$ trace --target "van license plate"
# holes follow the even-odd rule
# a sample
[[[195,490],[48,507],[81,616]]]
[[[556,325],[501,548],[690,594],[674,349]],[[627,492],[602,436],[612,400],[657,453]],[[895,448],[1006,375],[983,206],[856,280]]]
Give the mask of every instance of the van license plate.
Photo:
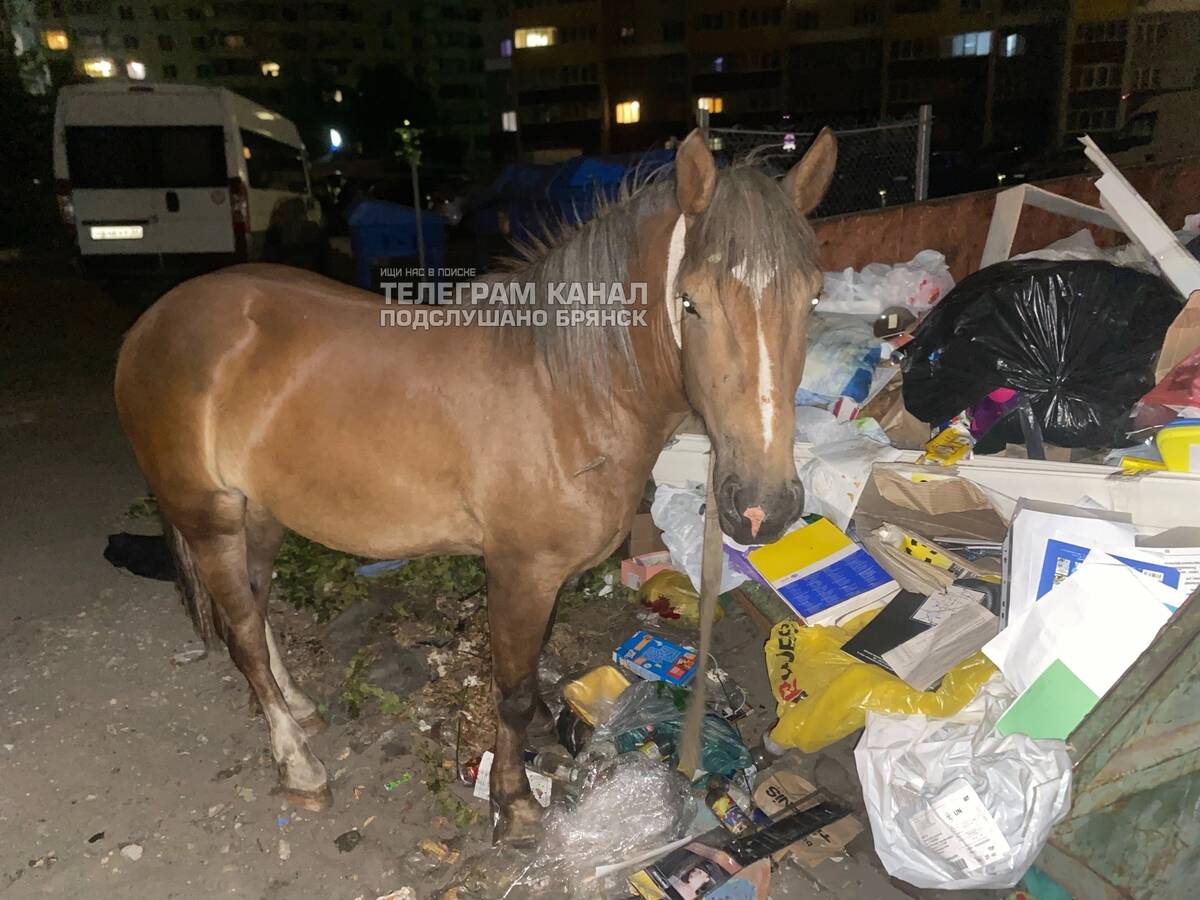
[[[104,225],[104,226],[90,226],[90,236],[92,240],[137,240],[143,238],[143,225]]]

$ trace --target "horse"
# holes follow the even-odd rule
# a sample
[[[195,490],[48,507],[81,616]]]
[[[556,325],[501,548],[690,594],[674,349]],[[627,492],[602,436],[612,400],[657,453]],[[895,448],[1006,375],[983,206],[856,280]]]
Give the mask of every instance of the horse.
[[[324,725],[316,706],[289,674],[267,617],[272,567],[286,529],[340,551],[377,559],[466,553],[484,557],[497,726],[490,790],[496,843],[527,844],[539,836],[542,810],[532,797],[524,769],[523,750],[554,743],[554,723],[537,687],[536,668],[562,583],[611,556],[626,535],[657,454],[690,411],[702,417],[716,456],[714,481],[722,531],[741,543],[773,541],[801,514],[804,499],[792,456],[793,396],[802,372],[808,316],[821,283],[814,235],[805,217],[824,197],[836,165],[837,141],[827,128],[779,182],[750,165],[717,166],[699,129],[679,144],[673,171],[626,190],[586,222],[567,224],[484,284],[487,291],[527,288],[524,307],[501,327],[438,307],[392,306],[373,294],[296,269],[259,263],[235,266],[189,280],[164,295],[130,328],[116,361],[115,398],[120,421],[159,507],[176,562],[182,601],[207,645],[222,639],[265,714],[282,791],[291,804],[319,812],[332,802],[327,773],[307,739]],[[641,305],[562,318],[555,285],[613,286]],[[442,327],[399,328],[393,322],[421,312],[453,319]]]

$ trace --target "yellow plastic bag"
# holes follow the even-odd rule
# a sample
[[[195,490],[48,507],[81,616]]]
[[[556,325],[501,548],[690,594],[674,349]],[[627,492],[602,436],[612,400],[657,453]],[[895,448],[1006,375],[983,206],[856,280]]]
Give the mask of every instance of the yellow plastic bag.
[[[643,604],[656,612],[665,619],[677,619],[689,624],[697,624],[699,620],[699,595],[692,585],[689,576],[681,572],[669,569],[658,572],[645,582],[639,590],[639,598]],[[724,616],[724,610],[719,603],[715,608],[713,622],[719,622]]]
[[[769,736],[775,743],[809,752],[818,751],[863,727],[867,710],[898,715],[950,716],[958,712],[974,697],[996,668],[982,653],[973,654],[949,671],[936,691],[918,691],[893,674],[842,652],[839,648],[879,613],[871,609],[842,626],[807,626],[790,619],[775,624],[765,648],[767,668],[779,720]]]

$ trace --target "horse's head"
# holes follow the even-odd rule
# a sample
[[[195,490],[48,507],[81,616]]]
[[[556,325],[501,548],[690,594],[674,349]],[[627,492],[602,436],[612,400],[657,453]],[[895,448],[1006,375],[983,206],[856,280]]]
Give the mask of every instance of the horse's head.
[[[717,456],[715,490],[723,532],[746,544],[777,540],[802,511],[804,498],[793,460],[794,397],[805,359],[807,320],[822,282],[813,234],[804,216],[819,204],[832,178],[837,156],[836,139],[826,128],[780,183],[750,166],[735,166],[719,172],[700,132],[695,130],[679,148],[676,165],[676,194],[683,217],[683,232],[677,227],[674,252],[683,239],[674,290],[680,324],[684,385],[689,402],[702,416]]]

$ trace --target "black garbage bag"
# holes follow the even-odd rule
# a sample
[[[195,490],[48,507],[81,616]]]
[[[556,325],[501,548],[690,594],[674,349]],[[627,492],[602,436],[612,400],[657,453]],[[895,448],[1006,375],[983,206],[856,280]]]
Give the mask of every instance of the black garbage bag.
[[[917,328],[903,365],[903,399],[908,410],[920,420],[937,425],[971,406],[997,388],[1008,387],[1027,395],[1048,443],[1069,447],[1107,448],[1118,445],[1123,436],[1123,421],[1134,403],[1154,385],[1153,367],[1166,330],[1181,309],[1181,301],[1170,285],[1156,276],[1098,261],[1024,260],[994,264],[967,277],[945,296]],[[998,422],[989,437],[1021,444],[1023,437],[1016,416]]]

